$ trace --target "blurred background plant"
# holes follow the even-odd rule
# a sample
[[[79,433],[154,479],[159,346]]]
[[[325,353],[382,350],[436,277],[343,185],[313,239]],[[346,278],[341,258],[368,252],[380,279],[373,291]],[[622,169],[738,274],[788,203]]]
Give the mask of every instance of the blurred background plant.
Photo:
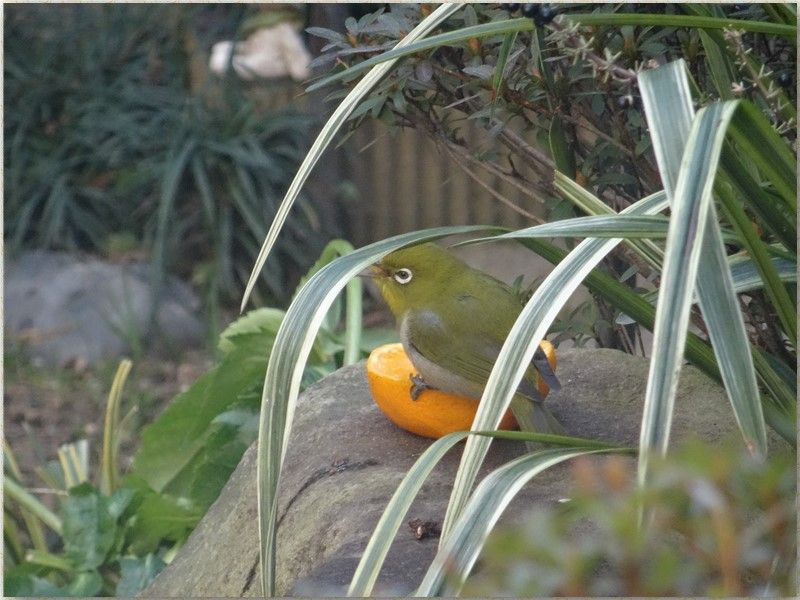
[[[162,413],[137,432],[137,403],[128,401],[124,415],[122,390],[132,365],[127,359],[120,364],[106,402],[101,444],[94,448],[86,437],[59,447],[57,459],[35,466],[36,482],[22,471],[11,444],[4,443],[4,584],[8,596],[86,596],[105,595],[132,596],[145,587],[174,556],[220,492],[246,450],[256,438],[266,363],[285,312],[277,308],[265,307],[251,311],[234,322],[219,336],[219,361],[172,401]],[[361,332],[361,281],[354,280],[345,299],[339,300],[327,315],[312,350],[303,381],[303,388],[346,364],[363,359],[375,345],[397,340],[394,330],[377,328]],[[329,244],[303,281],[336,257],[353,249],[346,241],[335,240]],[[132,437],[137,438],[131,462],[120,454],[120,443]]]
[[[213,309],[234,299],[292,173],[305,151],[312,118],[293,109],[265,112],[235,76],[218,83],[198,70],[196,53],[201,50],[200,67],[213,37],[226,28],[232,36],[248,13],[247,7],[73,5],[53,9],[34,5],[11,7],[5,17],[5,236],[10,254],[30,247],[75,250],[119,256],[150,257],[157,283],[167,270],[195,281]],[[305,197],[302,210],[291,217],[291,230],[280,243],[280,258],[261,277],[258,290],[260,301],[281,304],[339,225],[320,221]]]
[[[607,459],[600,470],[588,459],[577,459],[571,466],[574,493],[560,505],[535,511],[520,527],[500,527],[488,538],[479,572],[466,582],[465,596],[539,597],[568,596],[710,596],[789,597],[796,592],[796,466],[793,454],[779,454],[765,463],[755,460],[730,440],[713,448],[701,442],[686,443],[653,465],[652,479],[645,490],[636,489],[627,461],[619,456]],[[634,516],[641,505],[653,512],[651,527],[637,528]]]

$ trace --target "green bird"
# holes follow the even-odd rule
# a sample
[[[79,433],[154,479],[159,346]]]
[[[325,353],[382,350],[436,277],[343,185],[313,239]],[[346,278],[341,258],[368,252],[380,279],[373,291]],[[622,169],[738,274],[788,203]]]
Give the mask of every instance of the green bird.
[[[522,299],[511,287],[483,272],[472,268],[446,250],[433,243],[425,243],[394,251],[372,266],[368,274],[376,283],[395,318],[404,350],[420,375],[412,377],[411,396],[415,399],[424,388],[432,388],[469,397],[480,398],[494,363],[506,338],[523,307]],[[511,404],[512,411],[521,429],[543,433],[564,433],[561,425],[543,405],[543,399],[536,388],[540,377],[551,389],[558,390],[560,385],[542,349],[538,348],[533,360],[517,390]]]

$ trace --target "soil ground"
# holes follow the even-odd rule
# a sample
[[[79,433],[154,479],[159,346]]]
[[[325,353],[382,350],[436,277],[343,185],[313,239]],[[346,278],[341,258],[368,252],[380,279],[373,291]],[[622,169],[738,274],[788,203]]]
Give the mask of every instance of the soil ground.
[[[83,439],[88,439],[90,451],[90,466],[95,476],[101,450],[106,401],[118,364],[116,360],[93,366],[77,365],[62,369],[37,364],[29,359],[21,349],[6,346],[4,358],[4,435],[21,469],[25,484],[34,487],[43,485],[35,473],[36,468],[56,459],[59,445]],[[151,422],[178,393],[185,390],[201,375],[213,365],[212,353],[206,349],[190,349],[178,355],[162,356],[152,353],[133,359],[133,367],[123,390],[120,416],[126,420],[119,454],[120,470],[124,473],[132,460],[142,427]]]

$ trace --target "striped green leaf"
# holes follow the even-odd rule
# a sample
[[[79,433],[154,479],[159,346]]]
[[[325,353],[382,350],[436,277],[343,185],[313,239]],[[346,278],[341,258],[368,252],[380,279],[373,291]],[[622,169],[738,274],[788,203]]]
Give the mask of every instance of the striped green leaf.
[[[737,103],[715,104],[705,109],[693,121],[693,109],[684,62],[677,61],[640,75],[640,87],[656,156],[665,189],[671,200],[672,217],[657,308],[650,372],[646,394],[640,443],[639,478],[642,483],[646,478],[650,450],[665,452],[668,444],[674,399],[687,333],[688,321],[695,285],[722,378],[746,443],[756,453],[766,452],[766,432],[750,347],[727,262],[711,193],[727,126],[737,107]]]
[[[765,284],[757,265],[748,257],[743,257],[739,260],[734,261],[730,260],[729,261],[735,292],[740,293],[762,288]],[[797,264],[780,257],[774,257],[770,259],[780,281],[795,283],[797,282]]]
[[[415,595],[424,597],[437,596],[456,597],[477,559],[488,535],[508,505],[527,482],[543,471],[557,464],[579,456],[608,451],[610,450],[582,449],[546,449],[523,456],[497,469],[487,476],[476,489],[445,543],[440,548]],[[626,451],[622,448],[611,451]]]
[[[613,209],[590,192],[562,173],[556,170],[554,178],[554,187],[564,198],[572,202],[580,209],[590,215],[598,216],[603,215],[616,215]],[[648,240],[625,240],[626,244],[633,249],[655,269],[660,270],[663,264],[663,251],[655,244]]]
[[[615,213],[609,216],[576,217],[530,227],[504,234],[504,238],[571,237],[604,238],[620,237],[627,240],[642,239],[666,239],[669,227],[669,218],[659,215],[623,215]],[[723,232],[723,238],[730,242],[737,241],[738,237],[732,232]],[[483,241],[491,241],[495,238],[485,238],[465,242],[465,244],[471,244]]]
[[[764,288],[764,282],[756,265],[750,258],[742,256],[734,260],[728,260],[732,278],[733,288],[736,294]],[[789,261],[781,257],[773,257],[771,260],[780,280],[789,283],[795,283],[797,279],[797,262]],[[656,290],[642,294],[642,298],[655,305],[659,291]],[[695,296],[694,303],[699,302]]]
[[[496,429],[511,400],[536,349],[560,310],[572,294],[599,262],[621,241],[620,237],[607,240],[589,239],[583,241],[564,259],[559,263],[538,288],[524,308],[510,332],[499,354],[488,380],[471,430],[489,430]],[[467,441],[458,470],[445,517],[440,545],[445,543],[454,523],[463,511],[481,464],[488,450],[491,440],[487,438],[470,437]],[[665,208],[667,203],[663,193],[656,193],[625,209],[621,214],[656,214]]]

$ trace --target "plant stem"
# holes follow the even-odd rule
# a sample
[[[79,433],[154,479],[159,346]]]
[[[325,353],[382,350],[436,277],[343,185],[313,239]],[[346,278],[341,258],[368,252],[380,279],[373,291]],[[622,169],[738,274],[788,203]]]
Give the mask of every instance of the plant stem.
[[[119,443],[119,412],[122,390],[132,367],[132,361],[125,359],[119,363],[108,397],[105,418],[103,440],[103,446],[101,462],[101,489],[105,494],[109,495],[116,489],[118,480],[117,464],[117,451]]]
[[[62,535],[62,523],[60,518],[52,512],[38,500],[15,481],[10,478],[5,478],[4,483],[4,492],[10,499],[14,501],[34,515],[55,532]]]

